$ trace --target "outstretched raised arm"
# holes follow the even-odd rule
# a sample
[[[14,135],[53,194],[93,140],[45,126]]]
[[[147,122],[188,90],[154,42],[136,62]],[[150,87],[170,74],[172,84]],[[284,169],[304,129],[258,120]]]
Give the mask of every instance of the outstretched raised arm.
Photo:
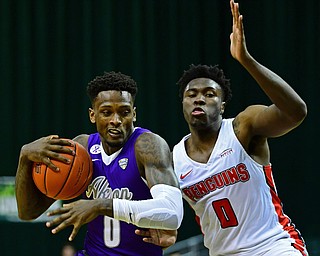
[[[231,54],[251,75],[270,99],[273,104],[267,107],[265,106],[252,106],[245,110],[245,118],[249,123],[251,134],[248,136],[275,137],[280,136],[288,132],[300,124],[306,116],[307,110],[306,104],[294,90],[279,76],[256,61],[248,52],[245,39],[243,21],[243,17],[239,11],[239,4],[231,0],[230,5],[233,18],[233,23],[232,32],[230,36],[230,50]]]

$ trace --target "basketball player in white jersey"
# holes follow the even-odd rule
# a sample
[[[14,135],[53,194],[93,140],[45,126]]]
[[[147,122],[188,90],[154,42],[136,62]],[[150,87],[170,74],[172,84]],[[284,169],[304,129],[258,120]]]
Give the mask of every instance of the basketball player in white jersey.
[[[273,178],[268,143],[268,138],[282,136],[298,126],[304,119],[307,113],[307,108],[305,103],[294,90],[280,77],[256,61],[247,50],[243,28],[242,17],[239,12],[239,5],[232,0],[230,4],[233,17],[233,29],[230,37],[231,43],[230,50],[232,55],[250,74],[272,102],[271,106],[253,105],[248,107],[234,118],[226,119],[222,117],[227,103],[231,98],[231,93],[229,80],[225,78],[223,71],[216,66],[191,65],[189,70],[185,71],[178,83],[182,99],[183,113],[189,127],[190,132],[174,147],[173,154],[174,168],[178,177],[184,198],[194,210],[204,235],[204,244],[209,250],[211,256],[226,255],[247,255],[282,256],[286,255],[295,256],[308,255],[304,241],[299,232],[289,218],[282,210],[282,205],[277,193]],[[144,239],[148,242],[154,242],[151,233],[144,233],[152,237]]]

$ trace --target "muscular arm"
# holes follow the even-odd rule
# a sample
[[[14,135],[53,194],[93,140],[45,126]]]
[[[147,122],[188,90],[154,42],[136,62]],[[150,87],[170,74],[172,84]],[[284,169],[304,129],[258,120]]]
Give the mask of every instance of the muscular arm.
[[[178,181],[173,169],[172,160],[172,155],[169,147],[165,140],[159,136],[153,133],[143,133],[137,140],[135,146],[136,157],[141,175],[141,176],[145,178],[150,188],[156,184],[165,184],[179,188]]]
[[[259,63],[251,56],[247,50],[246,45],[243,26],[242,17],[239,12],[239,5],[232,0],[230,2],[233,19],[233,26],[230,38],[231,42],[230,49],[232,55],[250,74],[269,98],[273,104],[269,106],[252,106],[245,110],[239,117],[239,122],[246,122],[243,126],[250,131],[249,136],[254,137],[254,136],[269,137],[275,137],[280,136],[288,132],[300,124],[306,116],[307,111],[306,104],[292,88],[279,76]]]
[[[64,145],[71,146],[69,141],[60,139],[55,135],[44,137],[25,145],[21,148],[17,170],[16,175],[15,187],[16,191],[16,198],[19,217],[24,220],[31,220],[40,216],[55,200],[47,197],[38,190],[35,185],[32,178],[32,172],[33,162],[43,163],[45,164],[54,171],[58,171],[56,166],[52,163],[50,159],[54,159],[63,162],[68,163],[68,159],[58,154],[61,153],[65,153],[72,154],[72,151],[68,148],[63,147]]]
[[[89,135],[85,134],[80,134],[82,135],[79,135],[74,138],[73,137],[73,141],[75,141],[82,145],[84,148],[88,149],[88,141]]]
[[[64,205],[62,208],[51,211],[50,215],[61,215],[57,218],[47,223],[48,228],[57,225],[51,232],[56,233],[68,226],[73,225],[74,227],[69,239],[73,240],[82,225],[89,222],[99,215],[104,215],[145,228],[176,229],[180,226],[183,215],[183,207],[181,191],[178,186],[178,182],[173,170],[170,151],[166,142],[160,137],[152,133],[143,133],[136,141],[135,148],[137,163],[141,174],[146,180],[153,198],[148,200],[132,201],[121,199],[98,198],[93,200],[81,200]],[[169,232],[165,234],[170,237],[170,245],[175,239],[176,232]],[[160,245],[166,245],[167,241],[163,242],[162,239]],[[75,138],[81,145],[81,138]]]
[[[19,218],[23,220],[31,220],[36,218],[40,216],[55,200],[47,197],[38,190],[35,185],[32,178],[32,170],[33,162],[29,160],[25,152],[26,151],[23,146],[20,154],[17,172],[16,175],[16,184],[15,188],[17,205]]]
[[[135,144],[135,152],[138,165],[140,172],[145,178],[149,187],[153,199],[138,201],[130,201],[115,199],[113,201],[113,207],[114,217],[120,220],[132,223],[140,227],[148,228],[169,229],[177,229],[181,223],[183,215],[183,208],[181,191],[180,191],[176,175],[174,173],[171,158],[171,154],[168,144],[159,136],[152,133],[145,133],[140,135]]]

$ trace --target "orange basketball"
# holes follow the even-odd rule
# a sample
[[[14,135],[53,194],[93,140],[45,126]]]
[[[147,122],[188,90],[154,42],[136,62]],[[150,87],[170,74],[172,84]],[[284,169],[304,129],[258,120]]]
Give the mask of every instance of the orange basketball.
[[[32,176],[35,184],[40,191],[47,196],[54,199],[65,200],[72,199],[77,197],[83,193],[89,184],[91,180],[93,171],[93,167],[90,155],[84,147],[78,143],[73,141],[75,145],[75,155],[61,154],[72,161],[69,165],[55,160],[51,160],[53,164],[57,166],[60,170],[56,172],[51,169],[44,164],[40,163],[34,163],[33,168]]]

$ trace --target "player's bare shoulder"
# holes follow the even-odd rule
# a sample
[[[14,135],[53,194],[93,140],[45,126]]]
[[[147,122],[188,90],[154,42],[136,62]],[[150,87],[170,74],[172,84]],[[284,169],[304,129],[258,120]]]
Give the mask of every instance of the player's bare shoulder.
[[[83,147],[87,149],[88,145],[88,141],[89,135],[87,134],[83,134],[79,135],[72,139],[82,145]]]
[[[141,134],[137,139],[135,143],[135,153],[138,160],[142,162],[157,162],[159,163],[164,161],[164,157],[166,159],[170,159],[171,153],[170,149],[166,141],[160,136],[154,133],[150,132],[146,132],[146,133]]]
[[[141,134],[136,141],[135,146],[135,153],[140,175],[146,179],[148,183],[149,187],[151,187],[156,184],[165,184],[177,187],[179,186],[177,178],[174,173],[173,169],[172,158],[172,154],[170,150],[169,146],[165,140],[160,136],[150,132]]]
[[[249,144],[253,136],[254,136],[253,131],[254,123],[259,114],[266,109],[266,106],[260,105],[251,105],[237,115],[233,121],[233,129],[236,136],[242,145],[246,148]]]
[[[233,129],[236,136],[239,139],[243,138],[247,133],[249,128],[250,128],[250,116],[248,112],[244,111],[242,111],[235,117],[232,124],[233,124]]]

